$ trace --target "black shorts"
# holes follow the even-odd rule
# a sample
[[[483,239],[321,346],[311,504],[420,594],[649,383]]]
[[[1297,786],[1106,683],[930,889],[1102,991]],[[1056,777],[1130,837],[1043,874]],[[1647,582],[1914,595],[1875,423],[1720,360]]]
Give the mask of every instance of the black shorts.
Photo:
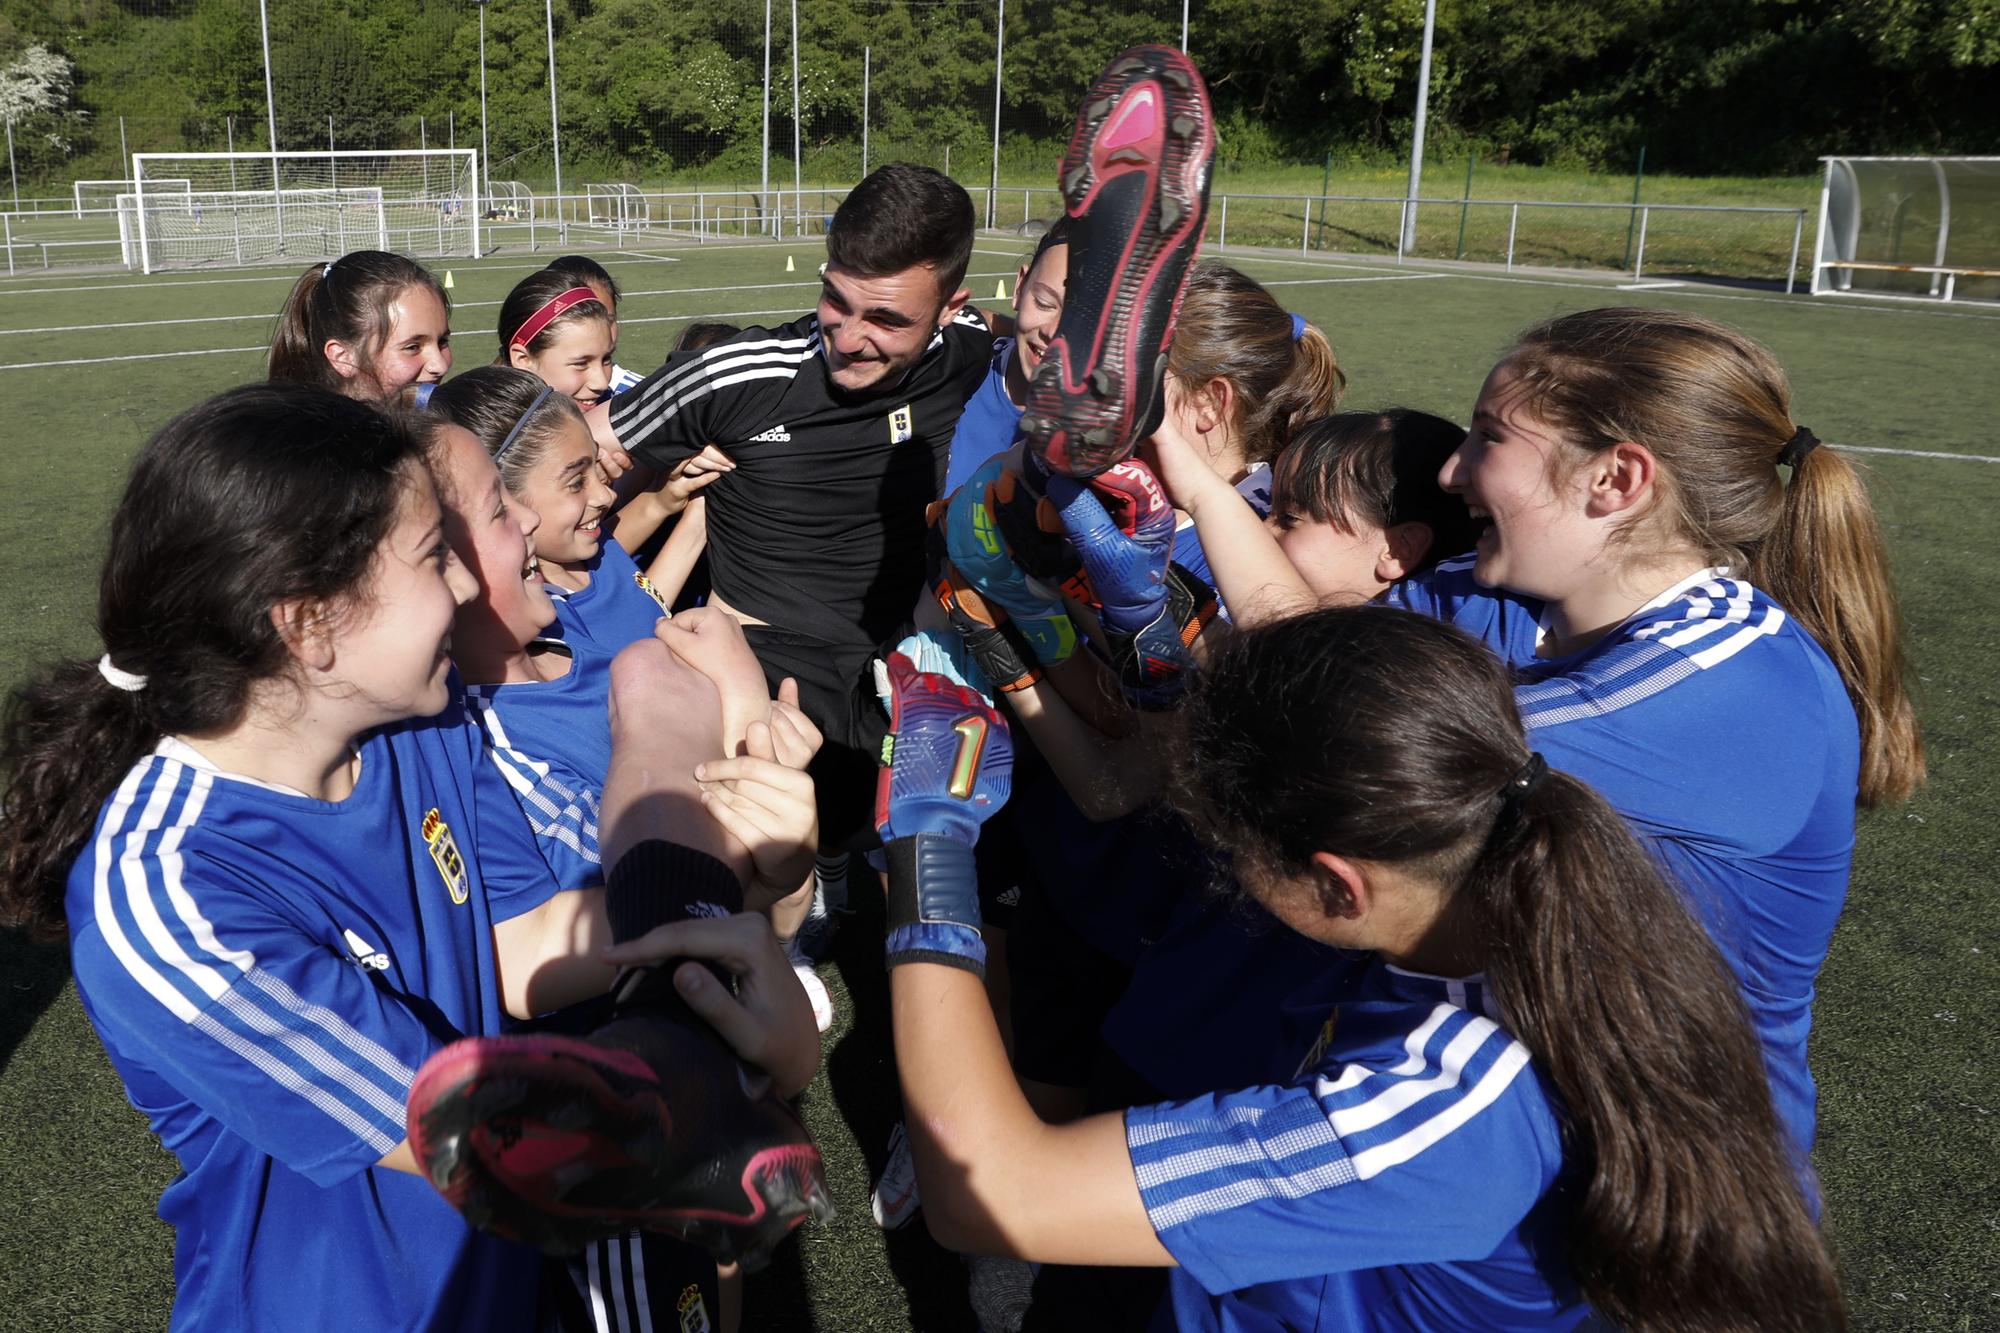
[[[719,1301],[717,1264],[706,1250],[661,1233],[636,1231],[626,1236],[589,1245],[580,1255],[544,1258],[537,1328],[543,1333],[677,1333],[683,1330],[708,1331],[717,1327]]]
[[[814,780],[819,810],[821,846],[827,852],[863,850],[878,844],[873,817],[875,785],[881,744],[889,723],[876,700],[870,663],[878,651],[875,646],[838,644],[768,626],[745,625],[746,639],[763,667],[774,696],[783,678],[797,680],[801,707],[823,733],[824,744],[808,770]]]

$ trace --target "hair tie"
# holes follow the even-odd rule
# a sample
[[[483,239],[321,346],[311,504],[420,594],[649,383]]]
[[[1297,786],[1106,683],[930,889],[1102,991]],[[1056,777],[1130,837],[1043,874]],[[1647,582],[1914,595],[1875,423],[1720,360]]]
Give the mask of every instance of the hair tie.
[[[422,411],[428,409],[430,401],[438,386],[436,382],[421,382],[414,385],[412,389],[411,406],[414,410]]]
[[[1510,811],[1518,811],[1519,805],[1543,783],[1549,771],[1548,763],[1539,751],[1531,752],[1529,758],[1508,780],[1498,794]]]
[[[524,411],[492,454],[496,466],[502,461],[521,433],[524,427],[542,405],[554,392],[553,386],[546,385]]]
[[[555,319],[570,308],[585,301],[597,301],[597,295],[587,286],[575,286],[559,294],[544,304],[525,321],[508,340],[510,347],[519,346],[525,348]]]
[[[1290,313],[1291,325],[1291,341],[1298,342],[1303,336],[1308,324],[1307,320],[1303,316],[1296,313]]]
[[[100,676],[115,689],[129,693],[135,693],[144,689],[148,682],[148,677],[125,671],[115,666],[107,651],[100,659],[97,665]]]
[[[1820,440],[1808,427],[1800,426],[1794,434],[1781,449],[1776,460],[1776,465],[1796,469],[1811,452],[1821,444]]]
[[[329,280],[333,269],[335,261],[329,261],[323,265],[322,272],[322,282]]]

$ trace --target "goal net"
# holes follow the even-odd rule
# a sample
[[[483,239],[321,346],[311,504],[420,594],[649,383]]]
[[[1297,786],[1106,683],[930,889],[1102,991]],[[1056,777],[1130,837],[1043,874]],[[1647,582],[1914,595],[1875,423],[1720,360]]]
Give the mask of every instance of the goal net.
[[[586,184],[585,191],[590,222],[594,225],[609,227],[616,230],[644,228],[650,220],[647,201],[635,185],[627,183],[603,184]]]
[[[117,200],[127,262],[149,273],[157,269],[330,259],[355,249],[384,249],[418,257],[469,257],[478,254],[478,200],[475,152],[448,150],[176,154],[140,154],[133,156],[135,189]],[[185,194],[156,193],[151,182],[167,179],[188,181]]]
[[[1812,288],[1814,294],[1851,294],[1945,300],[2000,300],[2000,158],[1828,157],[1823,188]]]
[[[80,220],[90,213],[104,213],[114,209],[121,194],[139,192],[140,186],[130,179],[114,180],[79,180],[73,183],[74,215]],[[155,178],[144,183],[144,192],[150,194],[189,194],[192,189],[192,182],[185,178]]]

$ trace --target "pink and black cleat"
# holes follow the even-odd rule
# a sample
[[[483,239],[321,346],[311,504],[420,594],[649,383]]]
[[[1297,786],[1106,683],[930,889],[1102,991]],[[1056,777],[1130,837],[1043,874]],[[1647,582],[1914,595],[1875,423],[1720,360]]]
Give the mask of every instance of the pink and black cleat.
[[[699,1022],[652,1012],[616,1019],[587,1038],[528,1034],[460,1040],[425,1062],[411,1088],[407,1124],[410,1146],[431,1183],[476,1227],[560,1255],[638,1227],[674,1234],[753,1270],[763,1266],[778,1243],[808,1217],[828,1217],[832,1211],[819,1152],[796,1114]]]
[[[1061,188],[1067,204],[1070,251],[1067,294],[1058,330],[1031,381],[1020,430],[1052,468],[1075,477],[1090,477],[1123,460],[1157,428],[1163,414],[1166,359],[1188,270],[1194,261],[1205,224],[1215,125],[1202,76],[1184,53],[1164,46],[1141,46],[1119,55],[1091,85],[1062,165]]]

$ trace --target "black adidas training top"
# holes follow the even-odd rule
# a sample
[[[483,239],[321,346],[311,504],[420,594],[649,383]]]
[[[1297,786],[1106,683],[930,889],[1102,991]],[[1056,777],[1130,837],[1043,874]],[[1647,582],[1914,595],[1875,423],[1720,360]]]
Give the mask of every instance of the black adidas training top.
[[[942,486],[951,439],[965,402],[986,375],[994,341],[982,315],[969,306],[933,337],[924,355],[897,386],[848,395],[832,383],[813,314],[775,329],[749,328],[727,342],[673,358],[642,382],[614,399],[609,418],[622,446],[640,461],[666,469],[713,442],[738,465],[707,487],[708,553],[714,590],[734,607],[782,629],[845,645],[878,644],[906,621],[923,582],[925,508]]]

